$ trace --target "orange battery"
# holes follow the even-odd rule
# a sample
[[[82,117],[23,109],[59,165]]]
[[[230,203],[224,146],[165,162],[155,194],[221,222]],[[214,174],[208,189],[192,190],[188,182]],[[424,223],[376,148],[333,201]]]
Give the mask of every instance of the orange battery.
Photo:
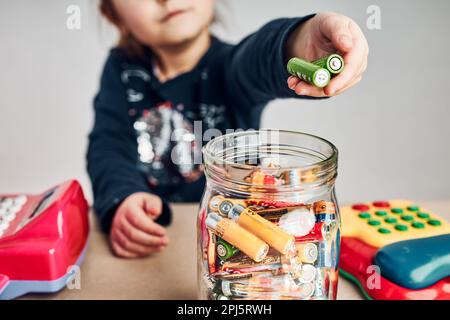
[[[286,254],[290,249],[294,248],[295,239],[293,235],[289,234],[273,223],[265,219],[252,210],[239,205],[235,205],[228,211],[228,217],[238,223],[242,227],[266,242],[272,247],[282,254]]]
[[[231,220],[220,216],[214,213],[210,213],[206,220],[206,226],[210,229],[217,235],[243,252],[252,259],[257,262],[261,261],[266,257],[269,247],[266,243]]]
[[[208,265],[209,269],[209,273],[213,273],[216,272],[216,259],[215,240],[215,236],[213,232],[208,232],[208,236],[207,255]]]

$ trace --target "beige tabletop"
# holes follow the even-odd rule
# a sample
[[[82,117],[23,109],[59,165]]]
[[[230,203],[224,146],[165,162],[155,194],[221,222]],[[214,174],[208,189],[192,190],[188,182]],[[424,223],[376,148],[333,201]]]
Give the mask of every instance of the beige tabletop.
[[[156,256],[142,259],[132,260],[121,259],[113,256],[109,249],[107,237],[99,231],[96,219],[92,219],[92,227],[87,254],[84,262],[81,267],[80,289],[67,289],[55,294],[26,295],[24,299],[174,299],[197,299],[196,244],[196,224],[197,206],[189,204],[178,204],[173,206],[173,223],[168,229],[171,242],[167,250]],[[339,278],[338,299],[363,299],[363,297],[353,284],[345,279]],[[423,206],[443,216],[446,220],[450,222],[450,202],[420,202]]]

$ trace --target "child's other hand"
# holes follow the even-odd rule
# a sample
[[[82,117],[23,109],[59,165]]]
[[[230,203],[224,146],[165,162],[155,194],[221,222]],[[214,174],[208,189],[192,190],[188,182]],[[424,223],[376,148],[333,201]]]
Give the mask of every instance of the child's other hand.
[[[364,35],[358,25],[351,19],[340,14],[332,13],[320,13],[306,22],[291,34],[287,42],[286,52],[289,56],[287,58],[295,56],[302,58],[308,61],[313,61],[329,54],[337,52],[343,56],[345,63],[345,68],[339,75],[332,79],[329,85],[322,89],[309,84],[296,77],[289,77],[288,82],[288,86],[298,94],[319,97],[337,95],[358,83],[361,79],[363,74],[366,69],[369,50],[367,42]]]
[[[131,195],[126,198],[117,209],[112,225],[110,235],[110,240],[113,252],[119,257],[128,258],[135,258],[147,256],[153,253],[159,252],[167,246],[169,240],[163,227],[154,221],[162,212],[162,201],[158,196],[143,192],[139,192]]]

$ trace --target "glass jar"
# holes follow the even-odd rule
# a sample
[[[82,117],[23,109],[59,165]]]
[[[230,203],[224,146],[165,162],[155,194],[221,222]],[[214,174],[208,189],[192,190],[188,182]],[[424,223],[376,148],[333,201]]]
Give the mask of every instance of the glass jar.
[[[337,162],[338,152],[334,145],[324,139],[311,135],[297,132],[274,130],[261,130],[227,134],[211,140],[203,149],[207,183],[200,206],[197,225],[198,231],[198,279],[199,299],[335,299],[337,291],[339,246],[340,242],[340,220],[334,185],[337,174]]]

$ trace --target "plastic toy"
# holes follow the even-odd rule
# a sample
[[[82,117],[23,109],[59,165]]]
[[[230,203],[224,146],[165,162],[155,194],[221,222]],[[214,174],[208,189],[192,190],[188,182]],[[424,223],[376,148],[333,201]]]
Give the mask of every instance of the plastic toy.
[[[12,299],[30,292],[56,292],[63,288],[74,273],[77,266],[82,262],[86,248],[89,230],[88,215],[88,205],[84,197],[81,187],[77,181],[72,180],[61,184],[38,195],[0,195],[0,299]]]
[[[342,275],[356,283],[368,299],[422,300],[437,299],[446,300],[450,299],[450,226],[443,218],[428,210],[405,200],[395,200],[391,201],[377,201],[370,204],[356,204],[342,208],[342,233],[340,265]],[[378,267],[380,274],[375,274],[377,269],[372,266]]]

